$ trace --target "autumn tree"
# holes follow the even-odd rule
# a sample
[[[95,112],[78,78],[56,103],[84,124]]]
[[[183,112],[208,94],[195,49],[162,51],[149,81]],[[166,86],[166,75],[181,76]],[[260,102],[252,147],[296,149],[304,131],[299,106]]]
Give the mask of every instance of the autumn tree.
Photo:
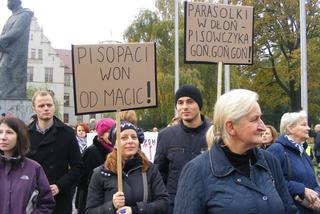
[[[246,87],[256,91],[260,94],[263,109],[269,114],[270,119],[287,111],[297,111],[301,109],[300,66],[300,28],[299,5],[299,0],[260,0],[256,1],[245,0],[241,1],[232,1],[233,4],[253,5],[255,10],[254,19],[254,64],[251,66],[239,66],[234,69],[233,76],[233,80],[238,80],[232,84],[241,87]],[[319,92],[319,73],[320,59],[318,55],[319,51],[319,33],[320,13],[319,0],[309,0],[306,4],[307,23],[308,61],[308,82],[309,114],[314,122],[319,116],[319,99],[317,95]]]
[[[127,29],[124,35],[125,40],[129,42],[156,42],[157,54],[157,74],[158,96],[158,108],[141,110],[137,112],[142,121],[142,126],[150,128],[155,125],[159,127],[165,126],[171,119],[174,115],[174,62],[174,1],[162,0],[157,0],[156,3],[157,11],[142,10],[133,22]],[[179,4],[179,39],[180,85],[187,84],[192,84],[197,86],[203,95],[204,104],[202,112],[211,118],[214,103],[216,98],[216,65],[198,65],[184,64],[183,58],[184,44],[184,22],[183,5]]]

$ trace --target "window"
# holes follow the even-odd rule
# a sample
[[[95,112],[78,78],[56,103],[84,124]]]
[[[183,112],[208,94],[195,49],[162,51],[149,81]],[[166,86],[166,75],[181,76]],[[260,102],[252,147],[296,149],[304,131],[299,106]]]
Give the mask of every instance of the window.
[[[34,68],[32,67],[27,67],[27,81],[29,82],[33,82],[33,80]]]
[[[65,93],[64,96],[64,107],[69,107],[70,105],[70,94],[69,93]]]
[[[31,49],[31,59],[35,59],[36,57],[36,49]]]
[[[48,83],[52,83],[53,81],[53,68],[51,67],[46,67],[45,70],[45,82]]]
[[[43,51],[44,50],[40,49],[38,51],[38,59],[42,60],[43,58]]]
[[[64,123],[69,123],[69,114],[65,113],[64,114],[63,119]]]
[[[64,85],[67,86],[71,86],[71,75],[69,74],[65,74],[65,80]]]

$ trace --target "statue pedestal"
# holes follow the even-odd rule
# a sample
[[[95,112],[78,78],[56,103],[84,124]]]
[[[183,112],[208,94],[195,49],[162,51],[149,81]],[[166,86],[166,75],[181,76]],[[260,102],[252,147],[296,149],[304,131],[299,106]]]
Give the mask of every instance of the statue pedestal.
[[[12,114],[12,116],[19,118],[27,124],[30,122],[32,114],[33,115],[34,114],[32,110],[32,103],[30,99],[0,99],[0,114],[4,113],[7,114]]]

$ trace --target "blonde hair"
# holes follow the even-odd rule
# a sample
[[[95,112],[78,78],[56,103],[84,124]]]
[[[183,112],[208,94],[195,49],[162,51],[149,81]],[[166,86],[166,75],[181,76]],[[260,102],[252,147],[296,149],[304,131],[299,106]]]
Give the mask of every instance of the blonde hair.
[[[126,111],[121,111],[119,114],[121,120],[125,120],[135,125],[137,125],[137,118],[136,114],[134,110],[130,110]]]
[[[292,126],[296,125],[299,120],[299,119],[303,118],[307,118],[307,116],[306,112],[302,110],[303,111],[297,112],[290,112],[284,113],[282,117],[281,116],[280,129],[280,133],[283,134],[291,134],[289,133],[288,133],[288,129],[286,129],[290,126]]]
[[[47,95],[51,96],[51,97],[54,102],[54,92],[52,91],[43,90],[39,90],[35,92],[32,98],[32,104],[33,108],[35,105],[35,101],[38,96],[49,96]]]
[[[208,130],[206,135],[206,139],[208,144],[208,148],[211,148],[215,140],[220,138],[223,139],[227,138],[229,135],[225,130],[224,125],[226,120],[231,120],[234,122],[238,121],[241,118],[249,113],[257,102],[259,97],[257,93],[246,89],[235,89],[226,93],[219,97],[215,105],[214,109],[213,124]]]

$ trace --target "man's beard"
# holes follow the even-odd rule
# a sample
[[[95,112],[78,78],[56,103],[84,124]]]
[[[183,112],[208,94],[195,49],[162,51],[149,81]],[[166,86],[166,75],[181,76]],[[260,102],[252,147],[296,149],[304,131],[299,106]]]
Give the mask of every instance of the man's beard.
[[[40,117],[41,120],[45,121],[49,121],[54,117],[52,116],[42,116],[44,117]]]

